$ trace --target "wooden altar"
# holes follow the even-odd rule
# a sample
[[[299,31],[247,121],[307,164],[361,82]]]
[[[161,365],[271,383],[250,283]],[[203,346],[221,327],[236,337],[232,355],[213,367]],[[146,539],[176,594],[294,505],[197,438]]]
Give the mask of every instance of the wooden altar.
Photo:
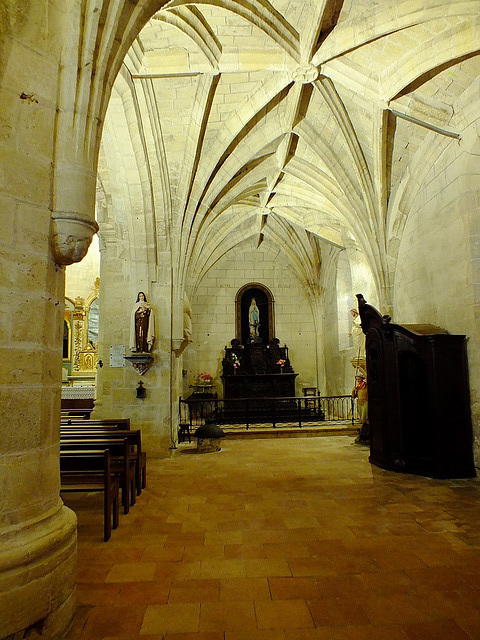
[[[224,398],[262,398],[291,397],[295,396],[295,379],[298,374],[294,372],[289,360],[287,346],[280,346],[279,340],[275,338],[269,344],[255,343],[242,345],[238,339],[231,340],[231,347],[225,347],[225,356],[223,360],[223,373],[222,377],[224,394]]]
[[[465,335],[449,335],[445,330],[431,325],[393,325],[389,316],[383,316],[357,294],[363,331],[366,335],[366,358],[368,389],[368,413],[370,428],[370,461],[383,468],[442,478],[475,477]]]

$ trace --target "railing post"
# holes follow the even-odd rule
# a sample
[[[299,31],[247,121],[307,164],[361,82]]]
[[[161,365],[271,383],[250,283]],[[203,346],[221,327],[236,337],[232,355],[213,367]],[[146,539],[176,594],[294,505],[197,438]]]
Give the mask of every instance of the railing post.
[[[298,423],[300,429],[302,426],[302,407],[301,409],[302,398],[298,398],[297,404],[298,406]]]
[[[249,421],[250,423],[249,416],[249,401],[250,400],[246,399],[246,405],[245,403],[246,413],[246,430],[250,429],[249,428]]]
[[[276,428],[276,404],[274,400],[271,406],[272,406],[272,427],[275,428]]]

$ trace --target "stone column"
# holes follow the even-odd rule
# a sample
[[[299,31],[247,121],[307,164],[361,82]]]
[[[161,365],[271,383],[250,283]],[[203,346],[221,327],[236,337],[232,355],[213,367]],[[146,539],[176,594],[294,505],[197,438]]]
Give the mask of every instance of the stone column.
[[[0,370],[0,399],[2,431],[0,442],[0,485],[3,491],[0,506],[0,638],[9,637],[33,628],[44,638],[59,638],[73,616],[76,538],[76,519],[74,514],[64,506],[59,496],[59,462],[58,451],[61,377],[61,332],[64,304],[64,269],[55,265],[49,254],[50,210],[17,196],[9,198],[3,194],[1,201],[0,218],[9,220],[10,235],[2,235],[2,298],[5,305],[0,318],[0,347],[2,366]],[[6,248],[3,243],[9,238],[18,240]]]
[[[49,2],[24,3],[12,0],[2,8],[2,37],[0,41],[0,113],[2,178],[0,185],[0,285],[2,313],[0,317],[0,408],[2,431],[0,443],[0,638],[20,638],[37,636],[47,640],[60,639],[73,616],[76,544],[76,517],[63,504],[59,495],[59,432],[64,296],[64,263],[80,259],[96,223],[79,220],[74,205],[67,204],[69,190],[84,194],[77,175],[62,182],[62,213],[52,216],[55,206],[53,187],[58,156],[57,103],[60,82],[61,34],[65,34],[64,24],[70,4]]]

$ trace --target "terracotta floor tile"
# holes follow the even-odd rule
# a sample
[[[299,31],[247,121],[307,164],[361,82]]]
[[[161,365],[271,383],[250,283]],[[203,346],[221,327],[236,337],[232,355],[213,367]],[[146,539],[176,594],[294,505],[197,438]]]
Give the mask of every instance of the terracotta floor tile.
[[[144,582],[128,582],[114,585],[119,587],[119,591],[113,603],[117,606],[145,605],[155,604],[165,604],[167,603],[171,587],[171,580],[166,580],[162,581],[156,580]]]
[[[460,593],[454,590],[444,591],[433,589],[428,593],[413,593],[409,595],[410,600],[415,607],[426,612],[426,620],[436,620],[446,618],[457,618],[461,619],[471,616],[476,612],[480,617],[480,600],[476,599],[467,599]]]
[[[406,594],[396,594],[394,595],[378,595],[374,597],[363,598],[359,601],[369,620],[373,625],[388,624],[412,624],[424,622],[428,619],[428,612],[421,605],[417,608]]]
[[[186,562],[191,562],[200,561],[206,559],[222,559],[226,557],[225,550],[223,545],[204,544],[200,545],[188,545],[182,550],[183,558]]]
[[[463,572],[451,567],[427,567],[422,569],[418,569],[406,568],[405,573],[411,578],[412,584],[412,589],[419,592],[431,590],[446,590],[457,589],[463,587],[467,584],[471,585],[468,579]],[[475,574],[477,578],[479,587],[480,587],[480,574]]]
[[[159,640],[224,640],[224,632],[206,632],[204,633],[196,633],[192,634],[188,633],[169,633],[157,639]],[[147,637],[142,637],[146,640],[158,640],[150,636]]]
[[[247,558],[251,559],[260,558],[266,558],[267,556],[265,549],[265,545],[259,544],[231,544],[225,545],[224,552],[226,558]]]
[[[129,582],[148,581],[153,580],[156,568],[156,563],[139,562],[137,563],[127,563],[115,564],[112,566],[105,579],[105,583],[118,582]]]
[[[255,603],[255,610],[257,618],[257,624],[259,629],[278,629],[307,628],[315,626],[312,617],[305,601],[300,599],[292,600],[260,601]]]
[[[78,584],[87,583],[104,583],[107,576],[111,569],[111,565],[96,565],[92,563],[77,563],[77,569],[76,580]]]
[[[183,604],[151,605],[146,608],[140,632],[140,635],[178,633],[194,633],[198,632],[199,626],[200,604],[182,603]]]
[[[318,584],[316,577],[269,577],[268,581],[270,588],[272,600],[299,599],[316,599],[320,597]]]
[[[163,534],[167,536],[175,537],[175,535],[180,535],[181,531],[181,523],[168,523],[163,521],[163,519],[149,517],[144,520],[140,521],[137,520],[135,527],[135,534],[140,536],[151,535],[156,535]]]
[[[133,563],[141,561],[144,550],[144,546],[125,546],[120,548],[104,544],[104,545],[98,548],[87,548],[79,549],[77,553],[77,561],[79,565],[82,565],[94,563],[96,565],[107,565],[111,566],[118,562],[118,558],[121,556],[124,562]]]
[[[290,559],[288,562],[292,575],[297,576],[322,576],[337,575],[338,573],[334,565],[333,561],[328,558],[324,559],[316,557],[318,558],[298,558]]]
[[[201,570],[201,562],[168,562],[166,561],[157,563],[154,575],[154,579],[159,580],[170,578],[171,579],[178,578],[200,578]]]
[[[307,604],[313,619],[316,627],[355,626],[367,625],[370,622],[365,612],[359,604],[345,598],[324,598],[320,600],[308,600]]]
[[[334,576],[315,577],[317,588],[317,596],[314,598],[351,598],[355,601],[365,593],[365,586],[361,575],[347,574],[343,574]]]
[[[354,626],[322,627],[311,629],[285,630],[285,640],[408,640],[404,631],[398,626],[389,625],[387,626],[374,627],[370,625]]]
[[[362,594],[370,594],[387,595],[403,593],[408,593],[415,588],[414,582],[407,572],[402,570],[395,571],[375,572],[369,572],[363,573],[358,576],[364,586],[362,590]]]
[[[203,545],[205,541],[205,534],[201,533],[189,532],[180,532],[182,533],[167,535],[165,543],[165,548],[174,547],[197,546]]]
[[[319,523],[317,518],[298,515],[299,516],[293,517],[290,516],[285,518],[285,523],[288,529],[309,528],[314,529],[319,527]]]
[[[251,544],[282,543],[288,538],[286,531],[271,529],[267,529],[253,530],[249,529],[241,532],[241,544]]]
[[[283,558],[287,559],[298,558],[306,558],[311,557],[312,554],[307,547],[307,544],[302,542],[290,543],[281,542],[279,543],[265,543],[263,546],[264,552],[268,558]]]
[[[153,533],[151,534],[147,534],[135,535],[134,541],[131,542],[139,547],[144,549],[149,546],[165,547],[164,546],[167,536],[164,534],[157,534]],[[111,538],[109,542],[115,542],[115,538]],[[117,528],[114,535],[116,535],[118,530]]]
[[[332,557],[331,562],[332,565],[339,574],[357,574],[365,572],[377,572],[379,568],[377,562],[376,558],[360,556],[353,554],[344,553]],[[417,558],[418,563],[422,566],[424,565]]]
[[[285,630],[273,629],[267,630],[263,629],[261,630],[248,630],[248,640],[285,640]],[[227,631],[225,634],[225,640],[247,640],[247,638],[244,631]]]
[[[213,544],[211,545],[220,544],[226,545],[229,544],[242,544],[242,531],[233,530],[229,532],[221,532],[217,530],[215,531],[208,531],[205,535],[205,539],[204,541],[206,545]]]
[[[250,630],[256,630],[257,628],[253,602],[221,602],[219,603],[202,603],[200,617],[200,631],[226,631],[241,630],[247,639]]]
[[[168,602],[170,603],[189,602],[193,603],[210,602],[215,602],[220,600],[220,579],[205,579],[201,580],[197,579],[185,580],[175,580],[171,587]]]
[[[220,599],[223,601],[254,601],[270,599],[270,592],[267,578],[229,578],[220,580]]]
[[[106,636],[112,636],[126,638],[137,635],[140,630],[145,609],[145,607],[135,607],[131,606],[119,607],[98,607],[92,608],[89,612],[83,632],[82,638],[88,639],[93,637],[102,638]]]
[[[404,631],[399,625],[389,625],[381,626],[362,625],[358,626],[322,627],[310,630],[285,631],[285,640],[408,640]]]
[[[77,605],[104,606],[110,606],[115,603],[116,598],[120,592],[121,585],[117,584],[110,584],[85,583],[77,585],[76,591]]]
[[[221,455],[184,454],[181,446],[169,460],[150,460],[147,487],[106,545],[102,540],[102,505],[97,496],[72,497],[78,520],[78,545],[77,614],[66,640],[141,640],[431,640],[467,640],[480,640],[480,480],[441,481],[384,471],[368,464],[368,448],[354,446],[351,437],[297,438],[293,439],[225,440]]]
[[[415,625],[405,625],[404,629],[409,640],[471,640],[471,636],[458,626],[456,622],[452,620],[444,619],[444,620],[432,622],[427,622]]]
[[[474,620],[468,618],[461,620],[456,620],[457,624],[474,640],[480,640],[480,619]]]
[[[241,559],[206,559],[201,562],[201,568],[200,577],[205,578],[216,578],[241,577],[246,577],[245,561]]]
[[[244,559],[245,573],[246,577],[257,577],[280,576],[290,576],[291,572],[287,561],[281,558],[277,559]]]
[[[153,545],[149,545],[144,549],[140,559],[143,562],[151,562],[155,563],[163,561],[169,561],[178,562],[184,559],[184,547],[168,547]]]

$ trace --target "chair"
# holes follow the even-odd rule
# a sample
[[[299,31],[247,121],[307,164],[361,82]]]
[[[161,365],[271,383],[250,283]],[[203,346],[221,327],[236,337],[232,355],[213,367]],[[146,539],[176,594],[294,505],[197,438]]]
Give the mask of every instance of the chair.
[[[190,431],[191,423],[191,407],[184,402],[182,402],[182,398],[180,396],[179,405],[179,416],[178,439],[179,442],[184,442],[188,436],[188,441],[191,442],[191,435]]]
[[[318,389],[315,387],[304,387],[303,389],[303,393],[304,397],[318,396]],[[308,409],[312,409],[316,410],[318,405],[318,401],[316,400],[308,400],[306,401],[305,402],[305,408]]]

